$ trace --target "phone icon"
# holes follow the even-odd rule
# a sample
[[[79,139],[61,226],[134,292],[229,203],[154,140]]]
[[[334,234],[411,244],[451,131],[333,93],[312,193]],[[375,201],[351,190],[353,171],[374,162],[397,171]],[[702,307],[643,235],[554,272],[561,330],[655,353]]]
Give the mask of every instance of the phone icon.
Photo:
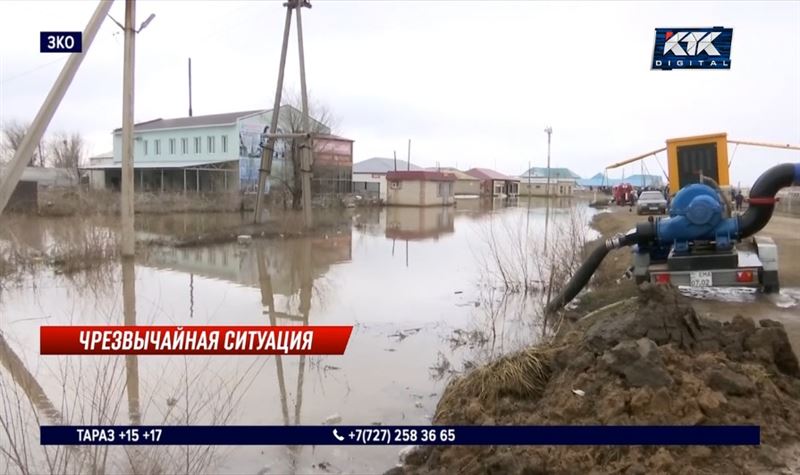
[[[337,431],[338,430],[334,428],[332,432],[334,437],[340,442],[345,440],[345,437],[339,435]]]

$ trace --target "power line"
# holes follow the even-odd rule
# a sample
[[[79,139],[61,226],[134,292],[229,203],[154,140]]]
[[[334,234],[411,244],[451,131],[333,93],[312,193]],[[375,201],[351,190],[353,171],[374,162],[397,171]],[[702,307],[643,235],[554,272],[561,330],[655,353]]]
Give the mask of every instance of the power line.
[[[67,57],[63,57],[43,64],[13,76],[0,80],[0,85],[3,85],[9,82],[39,70],[57,63],[66,61]]]

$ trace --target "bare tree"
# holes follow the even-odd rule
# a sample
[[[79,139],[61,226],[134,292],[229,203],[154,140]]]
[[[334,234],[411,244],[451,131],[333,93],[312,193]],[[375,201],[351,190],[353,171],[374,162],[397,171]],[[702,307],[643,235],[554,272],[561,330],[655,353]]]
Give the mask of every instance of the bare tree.
[[[82,164],[86,146],[84,139],[80,134],[76,132],[68,134],[62,132],[56,134],[49,142],[50,159],[52,167],[65,169],[70,171],[76,179],[79,178],[79,168]]]
[[[309,100],[309,131],[303,131],[303,124],[302,101],[300,95],[296,93],[288,93],[284,92],[283,97],[287,98],[280,112],[281,116],[280,121],[282,127],[286,133],[294,133],[309,132],[313,134],[330,134],[337,121],[329,108],[325,105],[315,101]],[[302,202],[302,181],[301,148],[303,144],[302,140],[287,139],[285,143],[285,159],[291,166],[291,175],[281,178],[284,188],[292,199],[292,208],[299,209]],[[314,165],[312,161],[312,174],[314,169]]]
[[[20,147],[25,136],[30,128],[30,124],[12,120],[8,122],[3,126],[0,138],[0,160],[5,162],[11,160]],[[45,167],[46,155],[43,145],[41,141],[34,151],[29,166]]]

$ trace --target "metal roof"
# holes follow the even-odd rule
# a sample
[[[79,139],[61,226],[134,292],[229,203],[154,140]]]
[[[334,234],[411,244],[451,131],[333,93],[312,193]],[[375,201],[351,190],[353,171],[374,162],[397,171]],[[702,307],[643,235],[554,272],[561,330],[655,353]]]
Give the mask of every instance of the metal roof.
[[[196,116],[167,119],[162,118],[140,123],[134,125],[134,131],[146,131],[164,129],[194,127],[228,125],[234,124],[237,119],[260,113],[268,112],[268,110],[261,109],[255,110]],[[113,133],[121,132],[121,128],[116,128]]]
[[[449,173],[455,176],[457,180],[462,181],[480,181],[479,179],[465,172],[453,167],[429,167],[425,170],[435,171],[439,171]]]
[[[510,177],[503,174],[494,170],[489,169],[485,168],[473,168],[465,172],[468,174],[482,180],[486,180],[489,179],[493,180],[516,181],[520,181],[520,179],[515,177]]]
[[[579,179],[581,177],[567,168],[550,167],[550,178],[568,178]],[[548,173],[548,169],[545,167],[532,167],[520,176],[525,177],[529,175],[532,177],[547,177]]]
[[[239,160],[239,158],[221,160],[219,159],[203,160],[181,161],[141,161],[134,163],[134,169],[147,169],[172,168],[176,169],[181,168],[192,168],[220,163],[235,162]],[[81,169],[121,169],[121,162],[111,163],[92,165],[81,167]]]
[[[385,158],[375,157],[353,164],[353,173],[363,173],[384,174],[390,171],[395,171],[395,160],[392,158]],[[409,169],[408,162],[399,159],[396,161],[397,167],[397,171],[404,171]],[[410,165],[410,170],[423,170],[423,168],[412,163]]]

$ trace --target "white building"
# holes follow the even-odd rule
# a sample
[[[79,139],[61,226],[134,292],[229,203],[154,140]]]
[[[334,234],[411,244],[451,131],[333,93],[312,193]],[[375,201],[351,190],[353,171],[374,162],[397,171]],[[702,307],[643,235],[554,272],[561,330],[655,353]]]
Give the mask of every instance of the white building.
[[[423,168],[403,160],[395,160],[392,158],[385,158],[375,157],[353,164],[353,171],[352,175],[353,187],[353,193],[357,194],[374,195],[379,196],[381,200],[385,202],[387,198],[387,187],[386,174],[391,171],[416,171],[423,170]]]

